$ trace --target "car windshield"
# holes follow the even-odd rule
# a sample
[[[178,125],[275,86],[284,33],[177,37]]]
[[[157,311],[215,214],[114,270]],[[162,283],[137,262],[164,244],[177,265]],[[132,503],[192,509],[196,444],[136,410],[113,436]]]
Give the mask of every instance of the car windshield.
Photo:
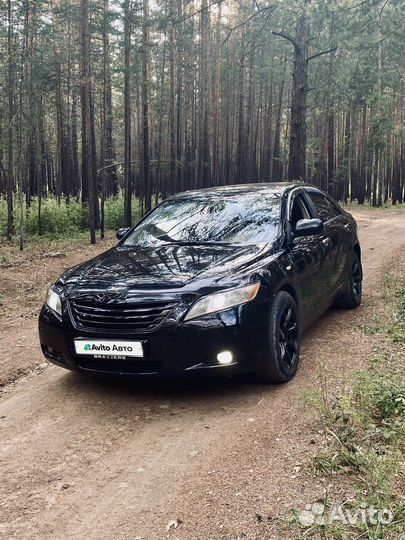
[[[167,243],[186,244],[229,243],[245,244],[266,243],[274,241],[278,230],[280,209],[280,195],[273,193],[266,193],[261,190],[239,194],[221,194],[221,196],[194,196],[169,199],[156,208],[142,223],[137,226],[124,242],[124,246],[155,246]]]

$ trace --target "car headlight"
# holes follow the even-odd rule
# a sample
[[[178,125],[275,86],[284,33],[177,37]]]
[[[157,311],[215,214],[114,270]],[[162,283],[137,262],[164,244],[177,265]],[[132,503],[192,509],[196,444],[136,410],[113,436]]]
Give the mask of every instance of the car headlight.
[[[257,295],[260,288],[260,282],[256,282],[256,283],[241,287],[227,290],[219,293],[215,293],[202,298],[194,304],[186,315],[184,321],[221,311],[252,301]]]
[[[60,296],[54,291],[51,286],[51,288],[49,288],[46,297],[46,305],[60,317],[62,317],[62,304]]]

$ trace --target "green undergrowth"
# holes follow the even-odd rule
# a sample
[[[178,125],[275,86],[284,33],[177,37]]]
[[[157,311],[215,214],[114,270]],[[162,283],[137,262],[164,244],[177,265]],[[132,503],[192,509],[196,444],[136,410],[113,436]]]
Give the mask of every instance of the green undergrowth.
[[[39,201],[36,197],[32,199],[29,209],[24,206],[24,235],[27,240],[42,238],[46,240],[64,238],[72,238],[88,231],[89,227],[89,211],[87,206],[83,206],[80,201],[70,198],[69,204],[64,198],[57,200],[54,196],[43,199],[41,203],[41,219],[39,212]],[[105,230],[116,230],[124,225],[124,202],[123,195],[119,194],[115,197],[108,198],[105,203]],[[6,236],[7,228],[7,204],[4,197],[0,197],[0,238]],[[14,201],[15,233],[15,239],[20,235],[21,211],[19,202],[16,197]],[[139,200],[134,197],[132,201],[132,211],[134,223],[140,219],[141,215]]]
[[[300,529],[304,537],[310,537],[338,539],[379,538],[395,539],[403,538],[405,513],[403,489],[405,391],[404,386],[403,351],[400,345],[404,338],[405,293],[402,277],[392,273],[385,273],[382,282],[380,302],[384,302],[387,314],[382,325],[369,333],[380,334],[381,346],[369,361],[366,369],[355,372],[342,388],[336,389],[330,369],[321,361],[317,379],[317,387],[303,395],[304,403],[316,411],[326,441],[323,447],[310,461],[308,467],[315,477],[329,478],[331,483],[339,482],[343,485],[349,485],[355,495],[348,501],[331,501],[327,491],[322,501],[315,502],[315,517],[307,524],[301,524],[299,512],[293,512],[292,523]],[[388,513],[388,519],[383,517],[383,512]],[[353,517],[352,523],[347,516]]]

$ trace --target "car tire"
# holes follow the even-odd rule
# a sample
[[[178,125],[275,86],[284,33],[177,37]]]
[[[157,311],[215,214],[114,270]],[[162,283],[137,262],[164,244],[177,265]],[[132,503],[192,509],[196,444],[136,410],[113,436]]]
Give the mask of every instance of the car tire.
[[[297,305],[292,296],[285,291],[281,291],[276,294],[272,303],[270,314],[268,338],[268,356],[263,367],[256,374],[257,380],[263,383],[282,383],[291,380],[294,376],[297,370],[299,362],[300,344],[300,334],[299,315]]]
[[[349,273],[344,290],[335,300],[335,306],[344,309],[355,309],[361,304],[362,294],[362,282],[363,276],[361,262],[357,253],[353,251]]]

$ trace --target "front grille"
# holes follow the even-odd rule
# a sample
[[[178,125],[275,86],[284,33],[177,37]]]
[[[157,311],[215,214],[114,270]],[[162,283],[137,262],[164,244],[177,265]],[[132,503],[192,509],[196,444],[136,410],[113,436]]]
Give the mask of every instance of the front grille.
[[[161,362],[155,361],[133,360],[110,360],[84,359],[80,358],[77,364],[79,368],[85,371],[103,373],[110,373],[126,375],[157,374],[160,370],[161,366]]]
[[[155,301],[119,304],[95,304],[89,301],[81,300],[70,300],[71,315],[77,328],[91,330],[113,330],[116,332],[124,332],[128,330],[142,332],[150,332],[157,328],[166,318],[171,312],[176,304],[176,302]]]

